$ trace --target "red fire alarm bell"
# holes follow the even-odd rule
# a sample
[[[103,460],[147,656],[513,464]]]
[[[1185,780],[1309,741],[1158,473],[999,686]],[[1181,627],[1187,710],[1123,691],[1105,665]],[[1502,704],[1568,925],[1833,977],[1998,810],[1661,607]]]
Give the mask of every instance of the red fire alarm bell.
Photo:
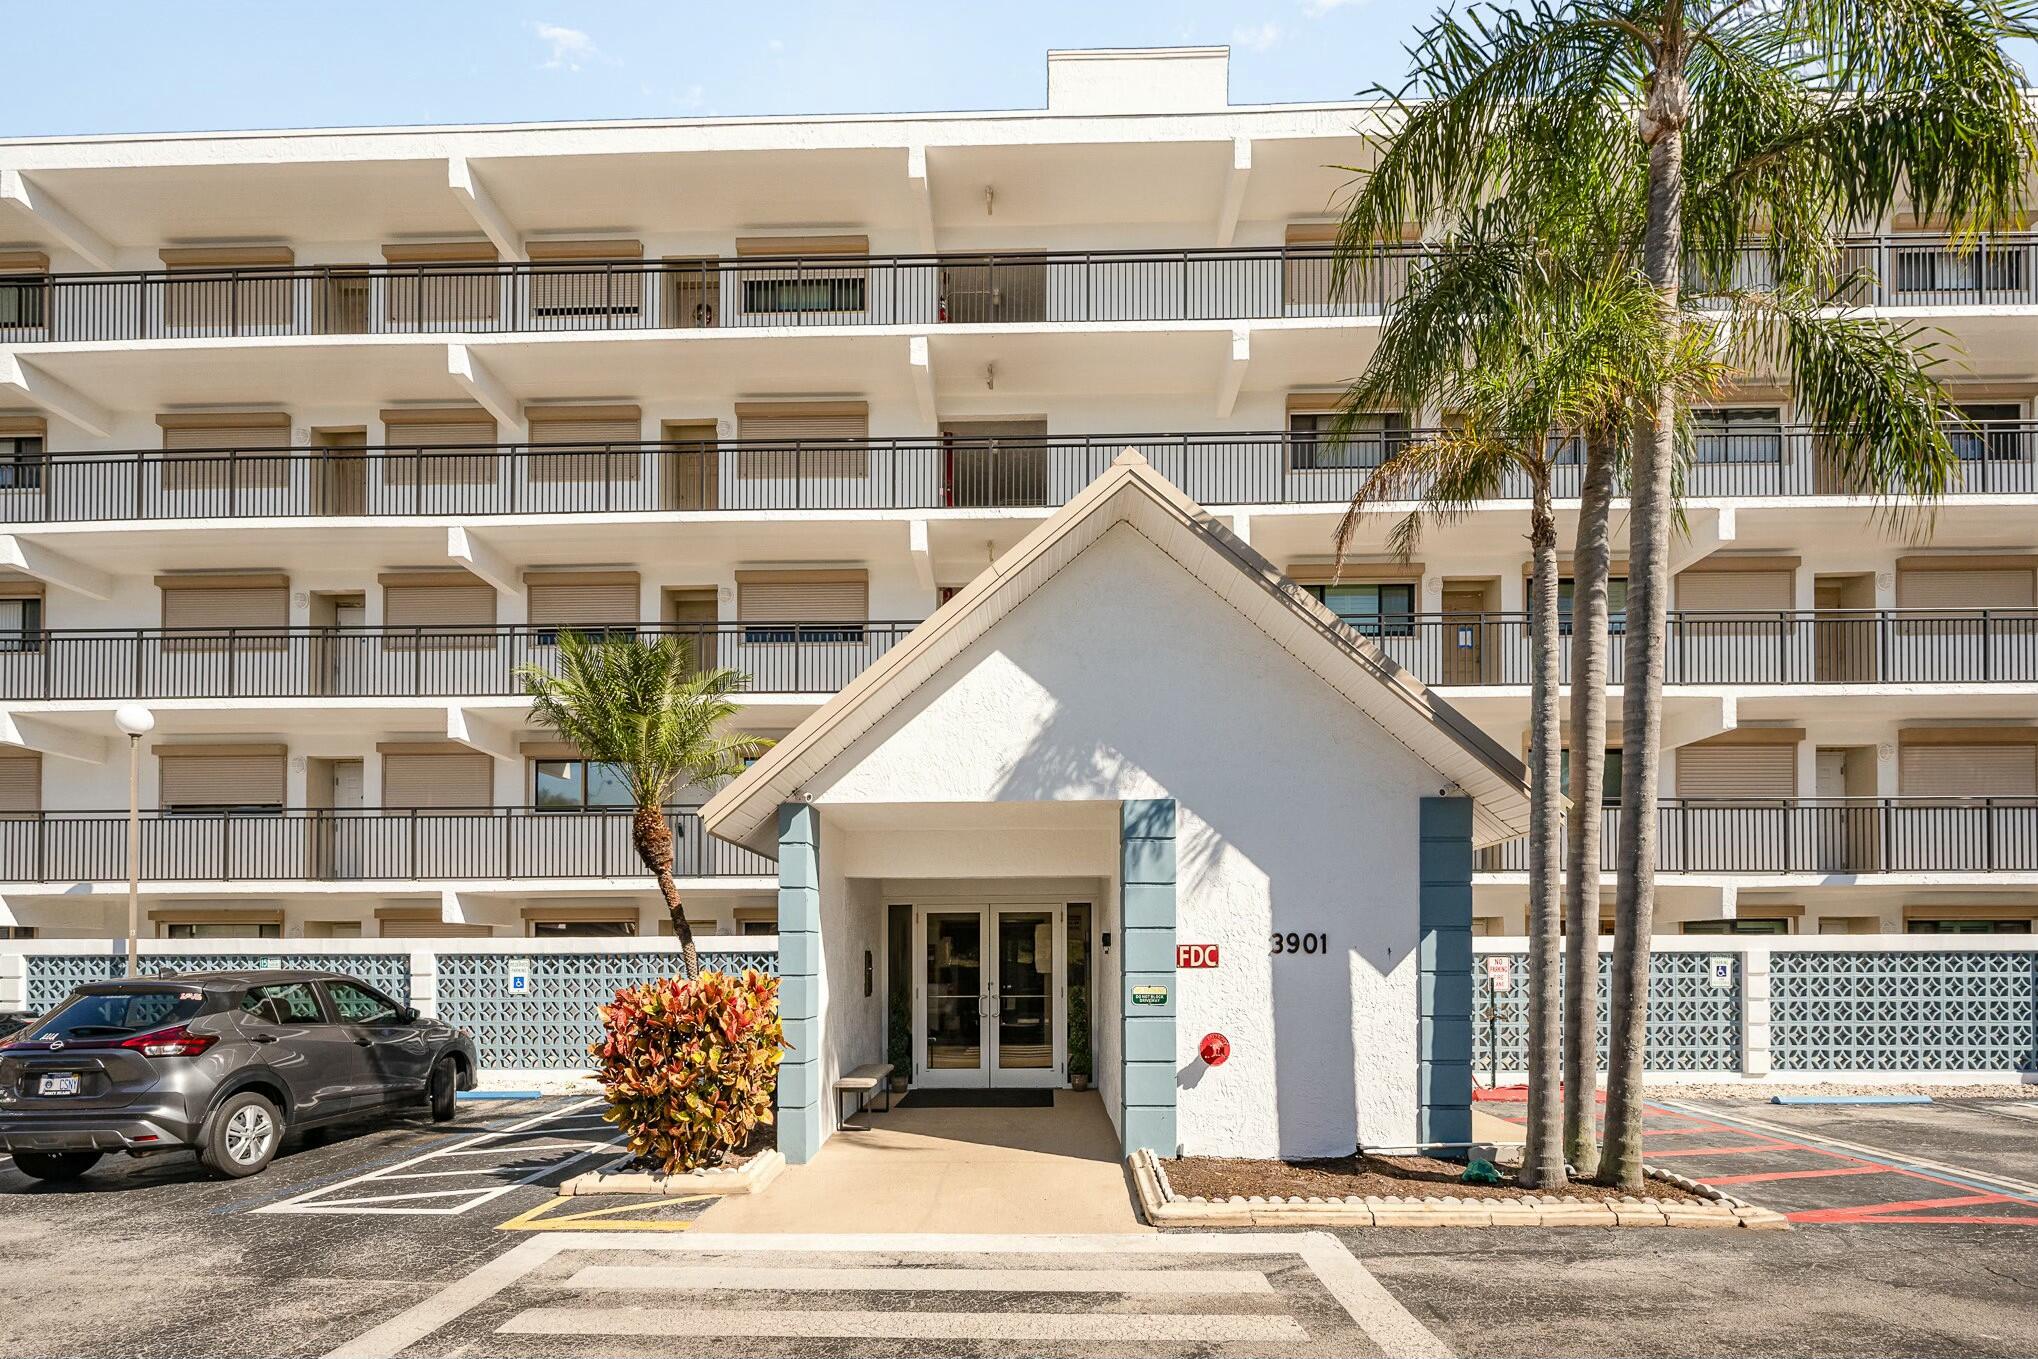
[[[1231,1052],[1231,1046],[1228,1040],[1223,1034],[1214,1032],[1204,1036],[1199,1045],[1199,1054],[1203,1062],[1213,1067],[1224,1064]]]

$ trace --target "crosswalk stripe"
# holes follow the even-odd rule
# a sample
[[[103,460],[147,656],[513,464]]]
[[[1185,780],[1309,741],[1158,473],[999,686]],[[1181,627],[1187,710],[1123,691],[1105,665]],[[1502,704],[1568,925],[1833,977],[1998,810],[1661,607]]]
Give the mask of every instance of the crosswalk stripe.
[[[583,1267],[568,1282],[568,1287],[634,1291],[671,1290],[985,1292],[1090,1293],[1170,1295],[1232,1294],[1273,1295],[1274,1289],[1264,1274],[1254,1270],[998,1269],[915,1267],[778,1268],[761,1273],[754,1268],[711,1266],[594,1266]]]
[[[1308,1333],[1292,1318],[1274,1315],[1121,1313],[1117,1314],[979,1313],[840,1310],[814,1311],[621,1307],[617,1308],[533,1308],[520,1313],[499,1327],[496,1334],[539,1336],[675,1336],[728,1334],[790,1338],[884,1338],[890,1340],[964,1340],[1122,1344],[1131,1336],[1145,1342],[1210,1344],[1302,1340]]]

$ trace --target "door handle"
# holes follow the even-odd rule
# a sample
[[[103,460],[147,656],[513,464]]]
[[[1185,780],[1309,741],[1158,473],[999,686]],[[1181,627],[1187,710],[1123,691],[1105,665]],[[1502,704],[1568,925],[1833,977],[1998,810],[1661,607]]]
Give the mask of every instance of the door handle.
[[[373,1039],[364,1036],[357,1037],[352,1040],[356,1046],[365,1048],[373,1045]]]
[[[270,1044],[278,1041],[274,1035],[264,1034],[255,1034],[251,1036],[251,1041],[258,1044]]]

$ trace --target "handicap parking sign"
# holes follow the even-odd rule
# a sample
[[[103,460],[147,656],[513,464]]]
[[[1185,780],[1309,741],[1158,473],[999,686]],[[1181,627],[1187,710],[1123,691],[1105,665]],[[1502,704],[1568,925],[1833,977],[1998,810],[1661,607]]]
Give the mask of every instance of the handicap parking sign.
[[[1731,989],[1734,984],[1734,963],[1731,956],[1714,955],[1709,958],[1709,984],[1714,989]]]
[[[514,997],[528,997],[531,993],[531,964],[529,959],[509,959],[507,963],[507,994]]]

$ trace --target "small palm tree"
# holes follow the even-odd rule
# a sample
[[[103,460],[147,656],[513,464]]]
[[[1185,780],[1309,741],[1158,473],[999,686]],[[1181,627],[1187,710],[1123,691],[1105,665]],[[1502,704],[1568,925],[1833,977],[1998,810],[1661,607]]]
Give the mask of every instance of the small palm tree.
[[[647,869],[654,874],[682,948],[685,977],[690,981],[699,975],[698,956],[674,877],[674,839],[664,809],[680,786],[704,787],[740,774],[746,762],[772,743],[764,737],[723,734],[738,710],[731,697],[747,686],[749,676],[726,668],[697,670],[689,644],[671,635],[645,641],[633,635],[587,635],[569,631],[558,634],[557,673],[536,663],[519,667],[518,676],[532,700],[531,723],[549,728],[577,747],[588,762],[610,765],[628,783],[634,802],[633,845]]]

